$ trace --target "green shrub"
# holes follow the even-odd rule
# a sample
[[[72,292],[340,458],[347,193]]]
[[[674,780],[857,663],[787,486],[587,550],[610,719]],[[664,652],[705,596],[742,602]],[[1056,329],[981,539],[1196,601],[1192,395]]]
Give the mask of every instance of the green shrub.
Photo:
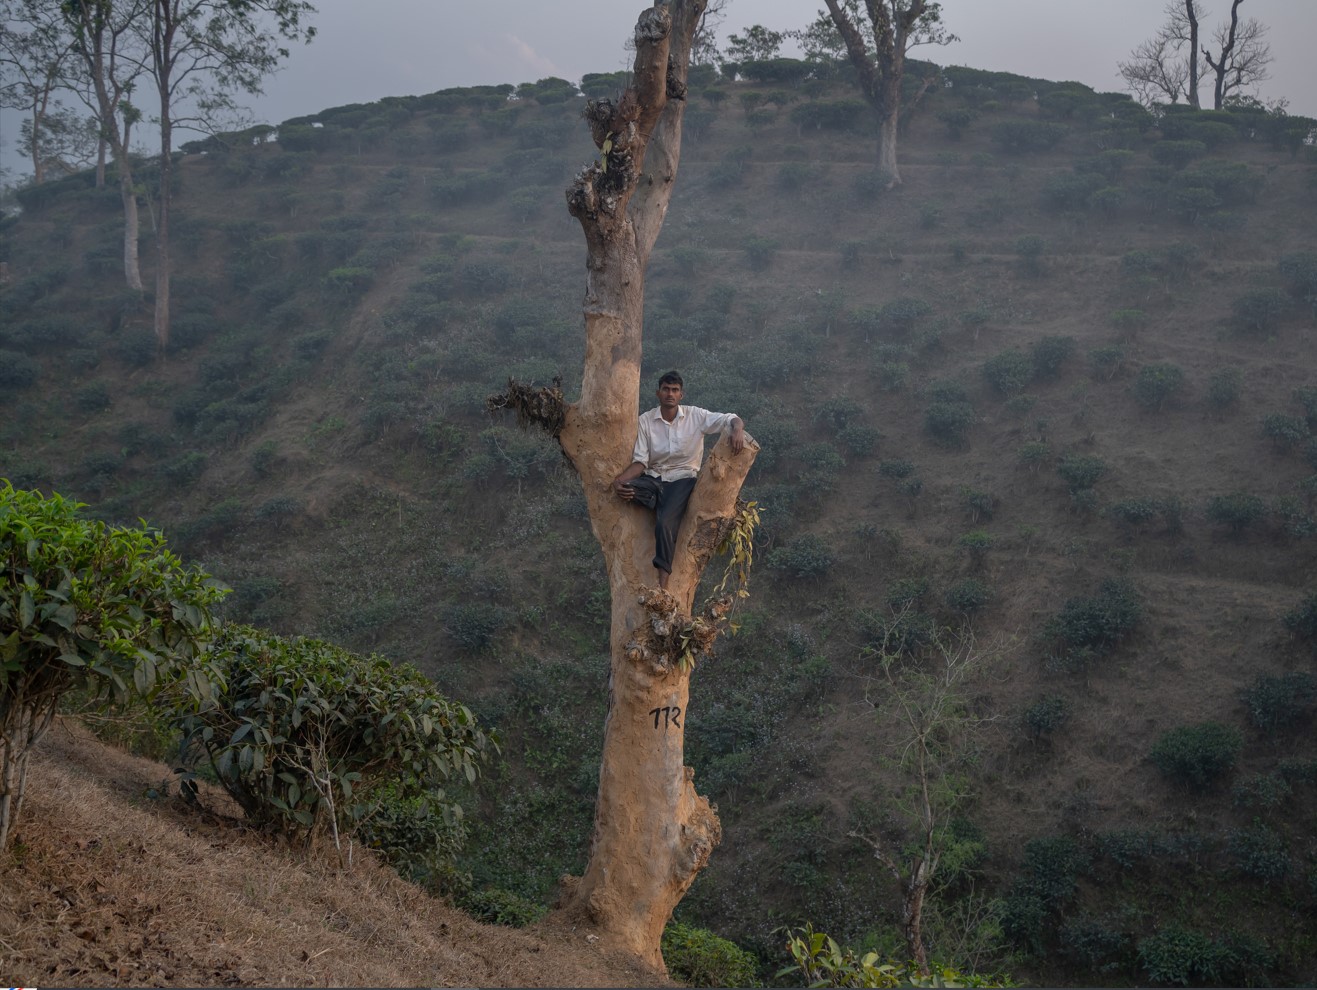
[[[1001,352],[987,360],[982,367],[984,377],[995,390],[1003,395],[1009,396],[1022,392],[1034,376],[1034,364],[1028,355],[1016,349],[1010,349]]]
[[[224,590],[204,573],[184,567],[159,534],[143,527],[114,527],[86,518],[83,503],[15,488],[7,481],[0,481],[0,574],[0,654],[4,662],[0,679],[0,761],[0,852],[7,847],[14,814],[19,813],[28,751],[48,729],[62,697],[73,689],[116,701],[166,690],[204,697],[216,675],[198,656],[210,627],[210,610],[224,596]]]
[[[944,601],[947,607],[960,614],[970,616],[982,610],[991,600],[991,592],[983,581],[970,577],[956,582],[947,589],[944,595]]]
[[[1111,972],[1121,967],[1129,946],[1129,936],[1122,932],[1111,928],[1102,921],[1089,918],[1078,918],[1063,925],[1058,932],[1062,952],[1088,970],[1101,973]]]
[[[1091,657],[1100,656],[1110,651],[1137,625],[1143,614],[1142,601],[1133,585],[1125,579],[1107,579],[1102,582],[1096,595],[1076,596],[1067,600],[1058,614],[1048,621],[1044,628],[1044,636],[1058,644],[1057,658],[1066,666],[1081,664]]]
[[[121,331],[115,346],[115,354],[122,362],[130,367],[139,368],[149,365],[157,355],[157,342],[153,331],[145,328],[133,327]]]
[[[441,696],[428,678],[409,666],[374,656],[362,657],[325,642],[301,638],[286,639],[245,627],[230,626],[211,644],[207,657],[221,672],[223,686],[208,705],[175,705],[171,710],[190,743],[205,755],[217,778],[252,821],[292,833],[331,827],[353,834],[389,799],[433,801],[448,824],[461,820],[462,809],[444,795],[448,782],[472,782],[495,745],[468,709]]]
[[[1179,170],[1185,168],[1189,163],[1205,154],[1208,146],[1200,140],[1182,140],[1174,141],[1162,140],[1151,147],[1150,154],[1157,163]]]
[[[785,570],[797,578],[819,578],[825,575],[831,567],[835,559],[831,550],[821,538],[807,534],[784,546],[774,549],[767,558],[768,567]]]
[[[1029,840],[1025,845],[1022,866],[1023,875],[1017,882],[1018,886],[1039,899],[1050,908],[1057,908],[1074,896],[1079,875],[1088,869],[1089,861],[1087,855],[1074,839],[1068,836],[1046,836]]]
[[[359,823],[357,834],[364,845],[375,850],[407,880],[431,888],[440,884],[450,868],[454,856],[462,849],[467,835],[465,820],[452,815],[447,816],[425,795],[402,796],[394,785],[381,788],[373,812]]]
[[[934,401],[925,412],[924,425],[927,432],[941,445],[951,447],[963,446],[967,439],[971,427],[976,419],[973,407],[968,401]]]
[[[1236,784],[1232,790],[1233,803],[1238,807],[1258,807],[1266,811],[1270,811],[1280,807],[1293,796],[1293,788],[1284,773],[1276,772],[1254,775]]]
[[[1074,351],[1075,339],[1069,336],[1051,335],[1039,339],[1031,345],[1030,350],[1034,377],[1040,379],[1049,379],[1055,377]]]
[[[858,457],[867,456],[873,452],[882,436],[881,432],[875,428],[856,423],[851,423],[841,428],[837,433],[837,439],[850,454]]]
[[[974,489],[968,486],[961,486],[959,492],[966,507],[970,513],[972,522],[977,523],[981,518],[990,521],[1000,501],[995,494]]]
[[[1281,621],[1293,636],[1317,645],[1317,594],[1310,594],[1304,599],[1295,608],[1284,614]]]
[[[912,475],[916,468],[913,462],[901,459],[881,460],[878,466],[878,473],[884,477],[898,480],[906,478]]]
[[[1220,985],[1223,952],[1220,945],[1208,936],[1194,931],[1172,927],[1142,939],[1138,944],[1137,954],[1139,963],[1153,983],[1185,986],[1196,985]]]
[[[1137,497],[1119,501],[1111,504],[1105,510],[1108,515],[1125,525],[1134,528],[1143,526],[1155,519],[1162,510],[1158,499],[1144,497]]]
[[[753,954],[705,929],[688,926],[678,922],[672,922],[663,931],[661,946],[664,960],[673,977],[695,987],[756,987],[761,985],[757,978],[757,960]]]
[[[1305,670],[1276,676],[1260,675],[1241,693],[1253,725],[1264,732],[1273,734],[1293,724],[1306,710],[1317,695],[1317,677]]]
[[[1218,411],[1222,411],[1237,404],[1242,387],[1243,375],[1240,369],[1231,367],[1217,370],[1208,379],[1207,400],[1210,407]]]
[[[1123,869],[1131,869],[1154,854],[1156,844],[1154,835],[1149,831],[1138,829],[1119,829],[1100,833],[1095,837],[1098,854],[1111,860]]]
[[[1065,699],[1057,696],[1040,697],[1024,711],[1024,722],[1029,730],[1032,739],[1036,741],[1044,734],[1049,734],[1064,725],[1070,716],[1069,707]]]
[[[1106,471],[1107,467],[1106,463],[1097,457],[1089,455],[1067,454],[1058,462],[1057,471],[1060,476],[1067,484],[1072,494],[1078,492],[1091,489]]]
[[[1234,536],[1238,536],[1247,528],[1260,521],[1266,515],[1266,505],[1261,497],[1246,493],[1237,493],[1211,496],[1207,503],[1206,512],[1209,520],[1226,526]]]
[[[888,607],[896,611],[911,607],[920,602],[927,594],[929,590],[929,581],[924,578],[902,578],[892,582],[888,590],[886,598]]]
[[[983,530],[975,530],[961,535],[957,540],[957,546],[964,552],[968,554],[975,565],[979,567],[983,564],[987,551],[995,545],[995,538],[989,533]]]
[[[1309,427],[1305,418],[1278,413],[1266,415],[1262,422],[1262,433],[1269,438],[1277,449],[1287,451],[1297,448],[1309,438]]]
[[[1235,326],[1240,332],[1264,335],[1271,333],[1280,317],[1289,307],[1289,296],[1281,289],[1272,287],[1251,290],[1235,298],[1232,303],[1232,310]]]
[[[457,898],[459,906],[474,918],[487,923],[515,927],[525,927],[541,919],[548,912],[547,908],[517,893],[501,888],[491,887],[463,894]]]
[[[919,322],[932,312],[932,306],[926,300],[910,297],[899,297],[886,303],[878,309],[878,314],[881,325],[899,334],[905,334],[911,332]]]
[[[1155,743],[1150,753],[1151,760],[1165,776],[1198,791],[1204,790],[1232,769],[1242,749],[1243,741],[1238,729],[1214,722],[1204,722],[1175,728],[1162,734]]]
[[[1251,827],[1230,830],[1227,835],[1227,849],[1242,873],[1265,884],[1279,883],[1288,877],[1292,869],[1291,857],[1283,837],[1265,825],[1255,821]]]
[[[483,652],[491,646],[495,637],[511,623],[507,610],[488,603],[470,602],[455,605],[446,609],[443,618],[443,630],[462,649],[474,653]]]
[[[1017,453],[1020,464],[1035,472],[1047,459],[1050,454],[1050,447],[1046,441],[1037,440],[1025,443],[1019,448]]]
[[[1138,403],[1145,409],[1159,411],[1183,389],[1185,378],[1183,370],[1179,366],[1166,362],[1160,362],[1142,366],[1133,385],[1133,392]]]

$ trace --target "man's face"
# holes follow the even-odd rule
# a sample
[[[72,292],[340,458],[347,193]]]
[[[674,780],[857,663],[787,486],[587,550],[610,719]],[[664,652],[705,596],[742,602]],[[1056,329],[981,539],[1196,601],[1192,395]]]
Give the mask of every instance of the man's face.
[[[661,409],[677,409],[683,397],[683,389],[681,385],[674,383],[660,383],[656,393]]]

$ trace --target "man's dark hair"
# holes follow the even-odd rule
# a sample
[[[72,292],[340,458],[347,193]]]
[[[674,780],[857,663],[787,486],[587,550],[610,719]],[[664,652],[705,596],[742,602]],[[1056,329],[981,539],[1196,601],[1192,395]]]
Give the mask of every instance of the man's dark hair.
[[[659,378],[658,383],[659,387],[665,384],[676,384],[684,389],[684,382],[682,377],[677,371],[673,370],[665,373]]]

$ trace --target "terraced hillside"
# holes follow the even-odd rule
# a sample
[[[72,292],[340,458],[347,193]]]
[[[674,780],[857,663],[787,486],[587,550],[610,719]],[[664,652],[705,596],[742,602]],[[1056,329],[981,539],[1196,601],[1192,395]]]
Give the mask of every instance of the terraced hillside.
[[[737,636],[695,674],[686,753],[724,820],[724,843],[678,913],[780,963],[778,926],[808,921],[842,939],[896,949],[897,888],[865,840],[908,841],[900,728],[880,653],[906,672],[939,659],[937,629],[954,629],[982,661],[962,690],[949,786],[960,799],[938,832],[951,864],[928,910],[935,956],[1049,982],[1175,981],[1173,940],[1192,947],[1189,982],[1316,979],[1313,697],[1317,614],[1313,500],[1317,493],[1316,164],[1305,121],[1257,112],[1148,114],[1123,98],[1073,85],[953,68],[908,123],[899,189],[886,192],[873,170],[870,119],[843,80],[702,82],[694,88],[678,189],[647,283],[645,380],[677,366],[693,403],[740,413],[763,448],[745,493],[764,509],[752,589]],[[177,168],[175,319],[170,353],[155,356],[149,302],[121,287],[117,193],[80,176],[24,191],[22,216],[4,223],[0,476],[79,497],[109,519],[146,518],[233,588],[228,614],[281,632],[314,634],[415,663],[495,723],[509,741],[461,866],[489,903],[545,904],[559,876],[584,866],[605,704],[607,589],[576,481],[552,445],[483,409],[509,376],[574,386],[581,359],[582,240],[560,192],[592,150],[572,88],[549,82],[387,99],[279,124],[276,141],[238,135],[196,146]],[[616,78],[585,78],[586,92],[610,92]]]

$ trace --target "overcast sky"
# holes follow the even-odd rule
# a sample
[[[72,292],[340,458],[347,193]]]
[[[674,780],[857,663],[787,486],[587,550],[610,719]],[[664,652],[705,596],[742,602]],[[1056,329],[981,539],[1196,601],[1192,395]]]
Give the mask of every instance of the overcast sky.
[[[583,74],[626,68],[625,41],[643,4],[635,0],[316,0],[318,37],[311,45],[296,47],[280,72],[266,82],[264,95],[250,98],[255,119],[271,123],[347,103],[368,102],[385,96],[422,94],[452,86],[533,81],[551,75],[578,81]],[[943,49],[919,49],[918,55],[934,61],[1058,80],[1077,80],[1101,90],[1123,90],[1116,66],[1136,44],[1153,33],[1163,19],[1164,0],[943,0],[944,22],[961,40]],[[1317,117],[1317,61],[1310,49],[1317,37],[1317,0],[1246,0],[1239,10],[1267,24],[1274,60],[1260,94],[1266,102],[1288,97],[1290,112]],[[730,0],[721,36],[757,23],[778,31],[805,26],[822,6],[819,0]],[[0,147],[4,163],[19,172],[27,172],[15,150],[17,119],[10,113],[0,120]],[[1206,0],[1207,22],[1215,25],[1230,0]]]

